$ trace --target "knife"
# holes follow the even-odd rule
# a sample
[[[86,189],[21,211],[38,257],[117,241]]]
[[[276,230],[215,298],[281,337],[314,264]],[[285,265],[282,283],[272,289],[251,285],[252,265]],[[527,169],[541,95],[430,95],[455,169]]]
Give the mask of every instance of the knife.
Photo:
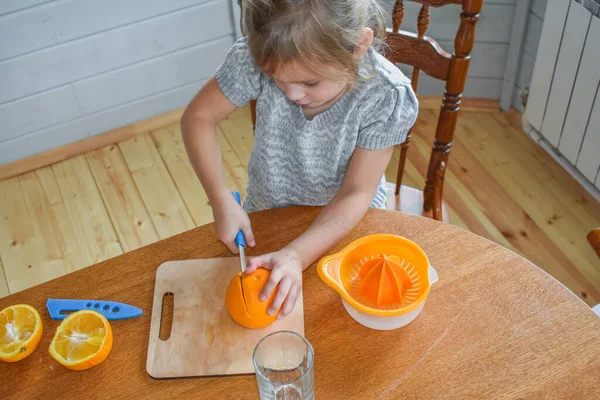
[[[141,316],[143,312],[139,308],[126,304],[112,301],[94,300],[55,299],[49,298],[46,305],[50,315],[53,320],[61,320],[65,318],[72,312],[83,310],[91,310],[99,312],[109,320],[119,320]]]
[[[246,242],[245,237],[241,229],[236,235],[235,239],[235,243],[238,247],[240,258],[241,271],[244,272],[246,268],[246,261],[245,252]],[[241,197],[238,191],[233,192],[233,196],[239,205],[241,206]]]

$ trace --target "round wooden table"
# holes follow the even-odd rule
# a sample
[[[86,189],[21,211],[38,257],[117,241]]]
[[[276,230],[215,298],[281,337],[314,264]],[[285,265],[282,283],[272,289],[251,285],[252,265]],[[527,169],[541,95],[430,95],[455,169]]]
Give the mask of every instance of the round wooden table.
[[[315,350],[315,389],[317,399],[434,398],[600,398],[600,319],[577,297],[543,271],[517,255],[492,242],[457,228],[428,219],[389,211],[370,210],[360,225],[331,251],[337,251],[356,238],[375,233],[392,233],[412,239],[422,247],[439,273],[440,281],[433,286],[422,314],[406,327],[391,331],[375,331],[361,326],[346,313],[337,294],[319,279],[314,265],[304,273],[305,334]],[[39,347],[30,357],[16,364],[0,364],[2,395],[11,398],[231,398],[258,398],[255,376],[155,380],[146,375],[145,366],[156,268],[164,261],[231,256],[214,236],[211,225],[198,228],[2,299],[0,308],[25,301],[41,310],[46,331]],[[44,306],[48,297],[110,299],[137,305],[145,311],[143,317],[112,324],[115,340],[111,355],[103,364],[84,372],[71,372],[59,366],[47,353],[51,332],[59,324],[49,318]],[[319,208],[290,208],[251,214],[258,246],[248,254],[258,254],[279,249],[307,228],[319,212]]]

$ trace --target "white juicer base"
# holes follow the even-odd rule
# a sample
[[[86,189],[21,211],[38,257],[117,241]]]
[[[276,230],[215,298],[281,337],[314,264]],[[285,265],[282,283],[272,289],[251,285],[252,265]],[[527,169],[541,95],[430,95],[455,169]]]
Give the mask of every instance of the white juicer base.
[[[416,309],[406,314],[390,317],[377,316],[364,313],[354,308],[343,299],[342,302],[346,310],[355,321],[366,327],[377,330],[393,330],[404,326],[413,321],[421,312],[425,304],[425,301],[420,304]]]
[[[389,317],[371,315],[355,309],[342,298],[342,302],[346,310],[355,321],[366,327],[377,330],[391,330],[403,327],[414,320],[421,312],[426,302],[424,301],[414,310],[408,313],[402,315]],[[429,269],[429,275],[430,285],[438,281],[438,273],[430,264]]]

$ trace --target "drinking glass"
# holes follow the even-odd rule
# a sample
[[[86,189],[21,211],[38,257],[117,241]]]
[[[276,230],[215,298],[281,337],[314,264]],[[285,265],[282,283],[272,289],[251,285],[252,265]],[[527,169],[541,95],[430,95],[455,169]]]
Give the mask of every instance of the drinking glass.
[[[314,353],[312,346],[305,338],[295,332],[287,331],[277,331],[266,336],[257,344],[253,354],[253,362],[256,374],[260,398],[266,400],[314,399],[314,377],[313,373]]]

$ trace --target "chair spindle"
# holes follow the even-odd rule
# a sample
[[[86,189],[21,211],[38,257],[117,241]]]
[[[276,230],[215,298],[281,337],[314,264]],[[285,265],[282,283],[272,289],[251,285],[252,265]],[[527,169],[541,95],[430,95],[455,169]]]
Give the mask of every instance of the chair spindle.
[[[460,26],[455,41],[455,49],[450,63],[450,67],[438,123],[427,173],[427,178],[424,190],[424,210],[428,213],[432,208],[441,210],[441,196],[434,194],[436,190],[436,182],[442,177],[447,166],[449,154],[456,126],[459,109],[465,86],[470,59],[470,55],[475,39],[475,26],[479,18],[479,13],[482,7],[483,0],[463,0]]]
[[[393,32],[397,34],[402,23],[404,15],[404,7],[403,0],[396,0],[396,1],[393,8],[392,14],[392,18]]]
[[[404,142],[401,144],[400,155],[396,180],[395,195],[399,195],[405,167],[408,149],[409,148],[412,136],[412,129],[410,129]],[[418,36],[421,40],[427,31],[430,21],[430,13],[428,5],[424,4],[421,8],[418,18]],[[413,68],[411,83],[413,89],[417,94],[418,90],[419,72],[420,74],[419,68]]]

